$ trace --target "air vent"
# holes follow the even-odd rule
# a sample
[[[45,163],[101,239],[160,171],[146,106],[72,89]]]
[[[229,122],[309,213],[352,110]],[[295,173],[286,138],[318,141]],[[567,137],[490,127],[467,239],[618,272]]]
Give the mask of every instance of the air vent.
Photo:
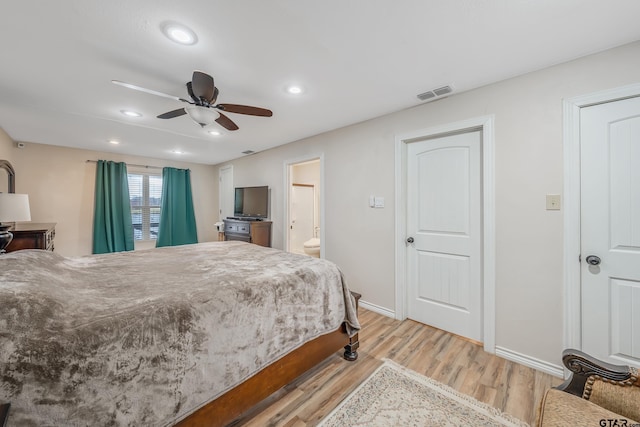
[[[434,98],[436,97],[435,93],[431,91],[429,91],[418,95],[417,96],[420,100],[425,101],[429,99]]]
[[[432,91],[438,96],[442,96],[444,95],[452,92],[452,88],[449,86],[445,86],[434,90]]]
[[[250,150],[245,150],[247,151],[244,151],[241,153],[247,155],[255,153],[254,151]]]
[[[442,87],[425,92],[417,95],[418,99],[422,101],[432,100],[432,99],[444,96],[454,91],[451,85],[447,85]]]

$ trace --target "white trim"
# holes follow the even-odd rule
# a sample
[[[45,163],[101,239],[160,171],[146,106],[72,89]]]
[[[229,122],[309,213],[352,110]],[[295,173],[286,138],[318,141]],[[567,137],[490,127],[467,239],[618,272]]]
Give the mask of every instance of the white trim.
[[[359,307],[363,308],[381,315],[395,319],[395,312],[386,308],[366,301],[360,300],[359,303]]]
[[[640,96],[640,83],[575,97],[563,100],[563,122],[564,212],[563,253],[564,273],[563,284],[564,304],[563,335],[563,348],[569,348],[582,349],[581,333],[581,273],[579,259],[581,249],[580,194],[580,112],[581,108],[612,101],[633,97]]]
[[[394,241],[396,242],[394,246],[395,260],[395,315],[397,320],[402,320],[406,319],[407,303],[406,280],[406,247],[405,243],[406,235],[406,179],[407,149],[406,143],[401,139],[396,136],[395,151],[395,157],[396,161],[395,170],[395,232]]]
[[[289,195],[291,184],[290,168],[294,165],[316,160],[320,160],[320,199],[319,222],[320,232],[318,237],[320,238],[320,258],[325,258],[325,208],[326,204],[325,193],[325,172],[324,153],[319,153],[286,160],[284,162],[284,185],[283,198],[284,202],[283,215],[284,219],[283,230],[283,250],[289,253],[289,234],[290,228]]]
[[[556,377],[563,378],[564,376],[564,370],[562,366],[554,364],[529,356],[502,347],[496,346],[495,351],[496,355],[503,358],[520,364],[546,373]]]
[[[483,185],[482,191],[483,197],[483,222],[482,226],[483,234],[483,246],[482,250],[483,258],[483,334],[484,350],[490,353],[495,353],[495,170],[494,159],[495,155],[494,116],[488,115],[396,136],[395,147],[395,210],[396,214],[395,225],[395,264],[396,300],[395,319],[402,320],[407,318],[406,249],[406,185],[407,144],[417,140],[444,134],[477,128],[481,128],[482,138]]]
[[[233,190],[234,186],[233,165],[227,165],[219,168],[219,186],[218,191],[219,195],[218,206],[218,221],[221,221],[225,218],[222,218],[222,214],[221,210],[223,193],[221,183],[222,175],[223,171],[230,170],[231,174],[230,173],[231,179],[231,187]]]

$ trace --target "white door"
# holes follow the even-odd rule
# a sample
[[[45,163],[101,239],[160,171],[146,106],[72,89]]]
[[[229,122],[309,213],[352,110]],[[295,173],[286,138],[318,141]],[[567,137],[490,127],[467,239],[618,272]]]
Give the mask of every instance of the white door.
[[[222,220],[228,217],[232,217],[234,213],[234,196],[235,198],[233,182],[233,166],[228,166],[220,169],[219,172],[219,220]]]
[[[295,253],[304,253],[303,243],[314,237],[314,215],[315,209],[314,205],[315,195],[313,186],[294,184],[291,187],[291,211],[290,216],[291,220],[290,229],[290,239],[289,251]]]
[[[408,244],[407,262],[408,296],[408,318],[478,341],[483,339],[482,311],[481,230],[481,191],[482,185],[481,162],[481,131],[472,131],[464,133],[439,137],[408,144],[407,171],[407,236],[414,241]]]
[[[581,177],[581,250],[582,350],[609,363],[640,365],[640,98],[631,98],[582,108],[580,114]]]

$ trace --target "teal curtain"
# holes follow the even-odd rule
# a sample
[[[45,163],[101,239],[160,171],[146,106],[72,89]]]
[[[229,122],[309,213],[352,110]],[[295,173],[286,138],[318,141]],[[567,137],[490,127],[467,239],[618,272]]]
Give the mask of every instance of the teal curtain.
[[[126,164],[100,160],[97,162],[95,192],[93,238],[93,253],[98,254],[134,250],[134,241]]]
[[[197,234],[190,179],[190,170],[165,167],[163,170],[163,187],[162,192],[160,222],[156,247],[182,245],[186,244],[197,243]]]

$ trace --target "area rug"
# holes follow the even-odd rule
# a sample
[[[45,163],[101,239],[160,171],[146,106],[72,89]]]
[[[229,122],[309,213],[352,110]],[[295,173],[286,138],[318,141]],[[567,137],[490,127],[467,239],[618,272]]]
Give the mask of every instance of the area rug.
[[[450,387],[406,368],[388,359],[384,359],[384,363],[373,373],[318,425],[322,427],[363,426],[389,427],[406,426],[496,426],[525,427],[527,424],[471,397],[458,392]]]

